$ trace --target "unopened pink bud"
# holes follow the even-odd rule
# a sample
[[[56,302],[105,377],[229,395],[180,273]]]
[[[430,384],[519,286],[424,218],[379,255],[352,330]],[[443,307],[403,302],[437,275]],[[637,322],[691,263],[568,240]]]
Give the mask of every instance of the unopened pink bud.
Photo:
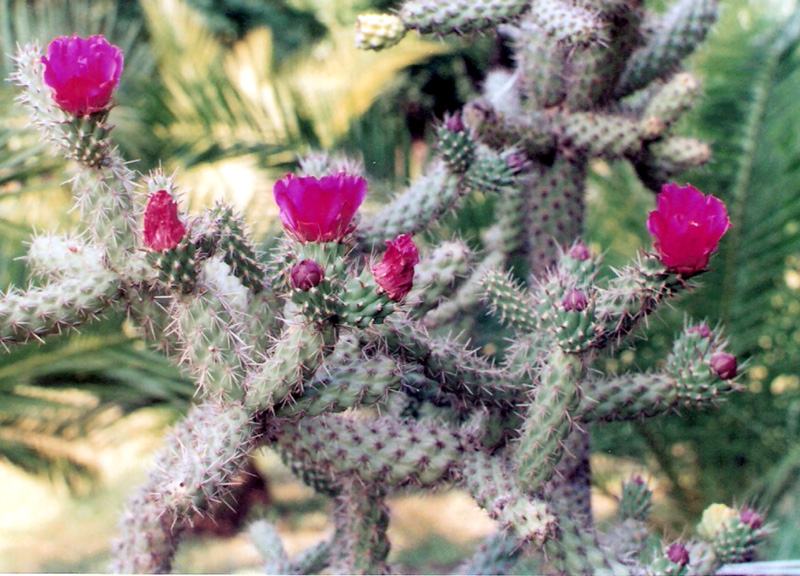
[[[324,271],[314,260],[306,259],[295,264],[291,271],[291,276],[292,286],[296,289],[307,291],[314,287],[319,285],[324,279]]]
[[[455,133],[459,133],[465,131],[465,126],[463,122],[462,117],[460,112],[456,112],[446,117],[445,122],[445,126],[448,131]]]
[[[712,369],[722,380],[726,380],[734,378],[737,374],[737,360],[735,356],[729,353],[723,352],[718,352],[713,354],[710,360],[710,365]]]
[[[563,308],[567,311],[582,311],[586,309],[588,305],[588,298],[584,291],[577,289],[571,289],[565,296],[562,302]]]
[[[591,259],[591,252],[587,246],[583,242],[579,240],[569,250],[568,254],[572,259],[580,261],[585,261]]]
[[[686,566],[690,560],[688,549],[682,544],[676,542],[669,546],[667,550],[667,557],[671,562],[680,566]]]
[[[754,510],[750,508],[745,508],[741,510],[739,517],[741,522],[749,527],[755,531],[763,526],[763,519],[761,515]]]
[[[710,338],[712,334],[711,330],[707,324],[703,323],[688,328],[687,332],[691,334],[696,334],[703,338]]]

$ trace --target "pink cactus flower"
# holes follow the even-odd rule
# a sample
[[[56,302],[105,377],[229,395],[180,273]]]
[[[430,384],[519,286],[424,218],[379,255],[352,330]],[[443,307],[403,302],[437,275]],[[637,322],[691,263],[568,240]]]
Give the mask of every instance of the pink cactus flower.
[[[339,241],[352,230],[351,222],[356,212],[363,201],[367,191],[367,183],[364,178],[342,172],[320,178],[308,177],[299,177],[289,174],[274,184],[274,197],[280,211],[280,216],[286,231],[299,240],[305,242],[328,242]]]
[[[387,248],[381,261],[372,267],[372,272],[376,282],[388,295],[394,301],[399,301],[403,299],[413,286],[414,268],[419,261],[419,255],[418,250],[411,237],[406,234],[401,234],[391,241],[387,241]]]
[[[159,190],[150,196],[145,209],[144,220],[144,244],[151,250],[160,252],[172,249],[182,240],[186,233],[186,229],[179,217],[177,204],[170,194],[165,190]]]
[[[731,226],[724,203],[712,195],[705,195],[691,185],[681,186],[671,183],[663,186],[657,198],[657,209],[649,214],[647,224],[649,232],[654,238],[654,244],[661,261],[667,269],[687,277],[698,273],[706,269],[711,255],[715,252],[722,237]]]
[[[60,108],[75,116],[81,117],[104,110],[108,107],[113,93],[119,82],[124,65],[123,53],[118,47],[109,43],[101,34],[85,38],[76,35],[58,37],[51,41],[48,47],[46,56],[41,57],[44,68],[44,81],[52,90],[53,99]]]
[[[290,274],[292,285],[293,287],[302,291],[307,291],[314,287],[319,285],[324,279],[324,272],[320,265],[313,260],[305,259],[294,265]]]

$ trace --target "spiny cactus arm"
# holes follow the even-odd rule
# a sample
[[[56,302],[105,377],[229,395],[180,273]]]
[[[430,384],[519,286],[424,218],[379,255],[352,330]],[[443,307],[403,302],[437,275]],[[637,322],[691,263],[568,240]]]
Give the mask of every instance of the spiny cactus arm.
[[[416,323],[399,319],[388,324],[386,331],[382,333],[390,352],[422,367],[425,375],[432,380],[439,382],[443,392],[451,393],[465,402],[506,406],[513,404],[519,391],[507,372],[498,368],[452,339],[432,337]]]
[[[276,447],[292,461],[301,463],[301,468],[328,482],[335,481],[344,475],[353,475],[365,483],[380,482],[387,487],[417,486],[430,487],[449,480],[452,472],[460,466],[468,441],[464,432],[437,422],[411,421],[385,416],[372,419],[362,419],[338,415],[325,415],[303,419],[296,423],[280,423],[267,433],[275,440]]]
[[[615,96],[620,97],[629,94],[645,86],[655,79],[671,74],[680,64],[689,55],[702,43],[710,29],[716,21],[718,10],[718,0],[677,0],[664,15],[658,23],[645,44],[632,55],[615,90]]]
[[[334,574],[385,574],[390,572],[386,561],[390,548],[387,532],[389,521],[389,510],[385,502],[385,494],[380,485],[370,484],[363,484],[351,478],[341,481],[341,489],[335,500],[333,516],[335,528],[331,549],[329,571]]]
[[[698,79],[689,73],[682,72],[675,75],[659,88],[649,100],[642,113],[642,119],[654,119],[668,128],[675,124],[696,102],[699,96],[701,87]]]
[[[320,542],[306,549],[290,562],[290,568],[287,573],[300,575],[321,573],[326,569],[330,562],[332,544],[332,540],[328,539]]]
[[[538,318],[535,312],[536,307],[531,298],[530,293],[525,290],[507,273],[493,270],[486,275],[482,282],[485,292],[485,298],[489,305],[492,313],[502,322],[519,332],[525,333],[532,332],[538,328]]]
[[[329,355],[318,369],[308,385],[296,399],[281,406],[277,411],[277,415],[283,417],[306,416],[315,416],[325,413],[339,412],[359,406],[376,404],[385,398],[389,392],[400,388],[402,384],[401,370],[397,362],[389,356],[379,352],[368,356],[362,348],[356,336],[352,334],[344,334],[339,337],[334,351]]]
[[[101,271],[104,267],[104,252],[102,248],[77,236],[65,236],[53,234],[41,234],[31,239],[25,260],[28,268],[33,275],[48,280],[55,280],[64,277],[75,277],[87,271],[92,272]]]
[[[407,29],[414,29],[426,34],[462,34],[470,32],[491,29],[502,23],[514,20],[527,10],[530,4],[529,0],[456,0],[449,2],[440,2],[436,0],[406,0],[400,8],[398,14]]]
[[[214,252],[220,254],[224,260],[230,267],[233,274],[248,288],[255,293],[260,292],[264,287],[267,280],[266,267],[256,249],[252,240],[246,231],[244,221],[241,215],[236,214],[230,206],[218,204],[213,211],[215,234],[215,243]]]
[[[644,185],[656,192],[660,191],[662,186],[684,172],[707,164],[711,158],[711,149],[707,143],[693,138],[674,136],[653,142],[647,145],[640,156],[630,158],[638,176]]]
[[[597,11],[594,7],[585,6],[563,0],[532,0],[528,19],[558,43],[566,45],[583,45],[593,43],[604,43],[608,41],[606,28]]]
[[[326,351],[326,340],[330,340],[330,335],[323,334],[318,327],[306,323],[301,315],[289,315],[282,333],[272,347],[264,361],[252,368],[244,383],[245,403],[252,411],[272,410],[277,406],[286,401],[293,392],[301,391],[305,382],[318,368]]]
[[[640,476],[634,476],[632,479],[623,483],[616,521],[609,528],[599,535],[600,544],[619,558],[638,558],[644,549],[650,535],[647,523],[651,508],[652,494],[645,482]]]
[[[686,576],[705,576],[709,574],[715,574],[721,565],[716,558],[713,548],[710,543],[700,540],[691,540],[687,545],[690,560],[687,566]]]
[[[458,289],[453,297],[442,302],[435,308],[429,311],[422,319],[422,324],[429,329],[434,329],[447,325],[462,314],[468,313],[480,303],[482,294],[481,279],[491,270],[500,269],[506,263],[507,255],[499,250],[491,250],[486,253],[481,261],[477,264],[468,278]]]
[[[757,512],[749,508],[734,509],[722,504],[713,504],[704,511],[701,521],[697,527],[698,536],[710,545],[716,562],[714,571],[724,564],[728,564],[753,561],[757,548],[765,539],[772,529],[764,525],[763,517]]]
[[[39,341],[45,336],[73,329],[96,318],[119,299],[119,279],[116,274],[108,270],[100,268],[95,270],[88,269],[83,271],[82,275],[65,277],[40,287],[32,287],[26,290],[11,289],[0,296],[0,346],[6,347],[11,344]]]
[[[611,159],[617,159],[640,152],[646,143],[659,137],[667,127],[662,120],[654,116],[647,117],[643,119],[629,118],[625,116],[595,112],[573,112],[561,116],[555,123],[560,145],[575,153],[591,157],[601,157]]]
[[[454,574],[463,575],[483,575],[490,576],[495,575],[508,574],[517,563],[524,549],[522,543],[516,538],[503,531],[499,531],[486,538],[479,546],[472,556],[456,568]]]
[[[149,477],[128,502],[120,522],[120,534],[113,546],[112,571],[118,573],[161,573],[169,571],[180,537],[192,514],[203,511],[213,502],[225,499],[229,484],[246,461],[248,455],[255,446],[257,434],[249,413],[241,404],[209,401],[193,408],[185,420],[179,423],[167,439],[165,445],[157,455]]]
[[[175,297],[169,311],[172,322],[166,331],[174,336],[179,344],[178,359],[181,364],[186,366],[203,394],[222,394],[234,397],[241,397],[242,384],[248,368],[253,364],[251,344],[244,330],[244,311],[248,294],[235,277],[231,276],[228,266],[219,259],[210,259],[203,264],[200,284],[194,294]]]
[[[480,141],[493,149],[500,151],[506,149],[509,143],[514,143],[516,147],[530,157],[547,155],[555,149],[555,137],[550,116],[540,112],[523,113],[519,112],[512,116],[500,112],[486,100],[478,100],[467,105],[464,109],[464,119]]]
[[[641,572],[637,566],[627,564],[611,552],[601,547],[593,528],[578,518],[574,518],[563,514],[558,515],[559,537],[550,541],[546,547],[547,552],[553,559],[556,566],[562,573],[574,575],[597,576],[633,576]]]
[[[262,519],[251,523],[247,530],[251,540],[257,549],[264,563],[262,568],[263,574],[274,575],[286,574],[291,573],[291,565],[282,541],[275,527],[267,521]]]
[[[523,542],[529,542],[539,547],[555,535],[557,529],[556,518],[550,512],[545,502],[525,493],[516,481],[516,476],[510,463],[501,452],[492,456],[481,450],[467,453],[464,457],[462,481],[479,506],[485,509],[491,518],[497,520],[501,528],[506,532],[510,531]]]
[[[573,426],[573,419],[579,406],[579,394],[578,381],[582,373],[580,360],[577,356],[566,354],[557,348],[549,353],[546,365],[542,369],[540,379],[535,391],[535,396],[528,409],[518,443],[515,447],[514,458],[520,486],[530,493],[540,490],[545,482],[551,478],[564,452],[564,443]]]
[[[469,248],[462,241],[448,241],[442,243],[421,260],[415,269],[413,290],[406,296],[405,302],[414,317],[419,317],[438,305],[446,294],[456,288],[467,275],[471,256]]]
[[[51,89],[44,84],[44,70],[39,45],[29,44],[20,48],[15,57],[16,68],[10,80],[22,89],[17,100],[28,113],[32,123],[46,141],[52,144],[68,158],[77,161],[79,166],[71,182],[75,200],[87,229],[99,246],[105,247],[113,261],[122,263],[126,254],[135,246],[141,204],[135,192],[134,175],[111,142],[109,136],[112,126],[106,123],[108,110],[82,117],[72,117],[57,107],[52,100]]]

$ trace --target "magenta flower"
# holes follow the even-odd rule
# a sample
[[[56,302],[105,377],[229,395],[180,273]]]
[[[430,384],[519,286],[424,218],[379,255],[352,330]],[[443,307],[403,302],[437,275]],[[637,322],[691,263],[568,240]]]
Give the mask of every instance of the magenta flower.
[[[280,216],[285,229],[297,239],[306,242],[330,242],[340,240],[352,230],[351,222],[356,212],[363,201],[367,191],[367,181],[363,178],[342,172],[335,175],[326,176],[318,179],[313,177],[299,177],[289,174],[274,184],[274,197],[280,211]]]
[[[406,234],[401,234],[391,241],[387,241],[387,248],[381,261],[372,267],[372,272],[376,282],[387,294],[392,301],[399,301],[403,299],[413,286],[414,268],[419,261],[419,252],[411,237]]]
[[[160,190],[149,196],[144,215],[144,243],[149,249],[159,252],[172,249],[182,240],[186,233],[186,229],[178,214],[178,205],[169,193],[165,190]]]
[[[654,245],[664,266],[671,271],[686,276],[690,276],[702,271],[707,267],[710,257],[717,248],[720,240],[731,226],[725,206],[722,201],[712,195],[705,195],[691,185],[681,186],[671,183],[663,186],[657,198],[657,209],[649,214],[647,224],[649,232],[654,238]]]
[[[76,35],[58,37],[51,41],[48,47],[46,56],[42,57],[44,68],[44,81],[52,90],[53,99],[60,108],[73,115],[80,117],[106,109],[117,86],[124,66],[123,53],[119,48],[111,44],[100,34],[85,39]]]

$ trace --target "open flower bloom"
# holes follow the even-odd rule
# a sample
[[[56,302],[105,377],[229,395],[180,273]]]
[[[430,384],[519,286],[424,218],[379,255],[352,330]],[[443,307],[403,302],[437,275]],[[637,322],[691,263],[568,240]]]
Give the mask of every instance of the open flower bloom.
[[[186,229],[179,217],[177,204],[170,194],[165,190],[160,190],[149,196],[144,216],[144,243],[151,250],[159,252],[172,249],[182,240],[186,233]]]
[[[724,203],[712,195],[705,195],[691,185],[681,186],[671,183],[663,186],[657,198],[657,209],[649,214],[647,224],[649,232],[654,238],[654,244],[661,261],[667,269],[686,276],[690,276],[704,270],[707,266],[711,255],[715,252],[722,237],[731,226]]]
[[[51,41],[48,47],[46,56],[42,57],[44,68],[44,81],[53,90],[53,98],[57,105],[65,111],[76,116],[84,116],[106,109],[117,86],[124,66],[123,53],[119,48],[111,44],[100,34],[86,38],[76,36],[60,36]]]
[[[342,172],[320,178],[310,177],[299,177],[289,174],[274,184],[274,197],[280,211],[280,216],[285,229],[298,240],[306,242],[331,242],[340,240],[352,230],[351,223],[367,192],[367,183],[364,178]]]
[[[387,294],[392,301],[401,301],[413,287],[414,269],[419,260],[419,252],[411,237],[406,234],[401,234],[391,241],[387,241],[387,248],[381,261],[372,267],[372,271],[375,281]]]

